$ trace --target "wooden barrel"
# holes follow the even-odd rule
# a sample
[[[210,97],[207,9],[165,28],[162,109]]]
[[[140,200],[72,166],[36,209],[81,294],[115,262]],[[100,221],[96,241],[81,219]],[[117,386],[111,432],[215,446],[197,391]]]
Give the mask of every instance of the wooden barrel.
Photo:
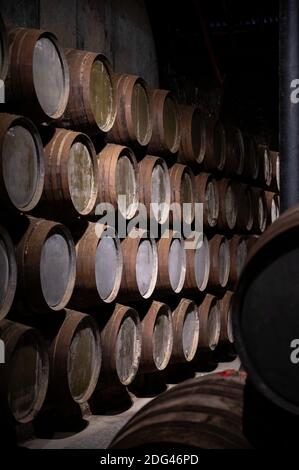
[[[5,25],[1,16],[0,17],[0,49],[1,53],[0,60],[0,79],[4,81],[5,81],[8,69],[9,57],[8,40],[7,33]]]
[[[170,364],[174,364],[190,362],[194,358],[197,351],[199,339],[199,318],[197,306],[192,300],[182,298],[177,307],[172,311],[173,331],[173,349],[170,361]]]
[[[140,361],[142,336],[140,319],[137,311],[132,308],[117,304],[110,318],[101,332],[103,365],[102,366],[103,372],[106,376],[108,380],[112,382],[116,381],[126,386],[132,383],[136,375]],[[101,381],[100,375],[99,386]]]
[[[133,229],[121,243],[124,264],[122,277],[119,294],[121,298],[125,297],[141,299],[146,299],[150,297],[154,291],[156,285],[158,273],[158,262],[157,245],[155,239],[151,238],[147,233],[137,229]]]
[[[113,144],[107,144],[104,148],[98,155],[98,172],[99,176],[98,185],[98,203],[110,203],[116,208],[125,219],[131,219],[135,215],[138,208],[139,198],[138,175],[138,167],[134,152],[127,147]],[[123,197],[119,201],[119,196]]]
[[[220,121],[216,121],[209,117],[207,119],[207,141],[206,152],[205,157],[203,161],[203,167],[206,171],[211,172],[219,172],[223,171],[225,165],[226,149],[226,142],[225,129]]]
[[[65,49],[65,53],[69,68],[70,80],[70,92],[67,106],[62,120],[61,125],[68,128],[83,131],[89,134],[95,134],[100,131],[107,132],[111,129],[114,123],[116,114],[116,93],[112,75],[112,71],[111,66],[107,58],[102,54],[72,49]]]
[[[237,205],[238,209],[235,230],[240,233],[247,233],[251,231],[253,227],[253,221],[254,217],[253,210],[254,210],[253,203],[253,191],[251,186],[249,185],[239,183],[234,185],[235,192],[238,203]]]
[[[203,223],[205,228],[213,228],[217,225],[219,213],[219,204],[220,206],[219,197],[218,186],[215,178],[210,174],[203,172],[196,176],[195,177],[195,186],[197,193],[198,198],[198,202],[204,204],[203,209]]]
[[[92,394],[97,384],[101,366],[101,354],[100,334],[96,321],[91,316],[72,310],[65,310],[65,316],[61,325],[55,336],[52,340],[49,348],[50,364],[50,392],[55,405],[59,407],[65,407],[67,403],[73,401],[79,404],[86,402]]]
[[[161,158],[147,155],[138,163],[139,177],[139,201],[145,205],[150,218],[160,224],[164,224],[168,220],[171,198],[170,178],[168,168],[165,161]]]
[[[16,247],[16,253],[18,269],[18,291],[23,300],[38,313],[49,309],[58,311],[65,307],[70,300],[75,282],[76,264],[74,242],[68,229],[62,225],[58,223],[41,219],[28,218],[28,227]]]
[[[185,245],[180,233],[172,230],[166,230],[163,234],[161,239],[157,242],[158,264],[158,276],[156,286],[156,291],[172,292],[179,293],[183,289],[186,273],[186,254]]]
[[[3,342],[5,347],[5,363],[0,365],[0,392],[1,402],[0,407],[6,410],[15,422],[22,423],[27,423],[33,420],[41,409],[45,399],[48,387],[49,373],[49,360],[46,346],[38,331],[32,328],[7,320],[3,320],[0,324],[0,338]]]
[[[229,282],[231,286],[235,286],[239,278],[246,261],[248,253],[246,237],[241,235],[235,235],[229,240],[230,260],[230,265]]]
[[[12,206],[20,211],[25,212],[31,211],[39,203],[43,190],[45,169],[43,148],[41,139],[37,129],[33,123],[27,118],[3,113],[0,116],[0,195],[2,203],[8,207]]]
[[[268,146],[263,144],[257,144],[258,155],[259,169],[259,182],[262,187],[269,188],[271,184],[273,171],[272,170],[272,162],[270,154],[270,151]]]
[[[220,235],[214,235],[212,239],[209,241],[210,255],[210,271],[208,283],[208,288],[213,289],[218,289],[225,288],[228,284],[230,269],[230,258],[229,245],[228,241],[224,236]]]
[[[262,233],[265,231],[267,224],[267,204],[265,192],[261,189],[257,188],[252,188],[253,196],[253,227],[252,229],[253,233]]]
[[[255,387],[272,402],[292,413],[299,414],[298,340],[298,310],[299,294],[297,280],[299,276],[299,266],[298,262],[299,206],[297,205],[281,215],[259,238],[251,249],[246,265],[233,298],[233,327],[236,345],[243,366],[250,375],[251,380]]]
[[[254,138],[247,134],[243,134],[244,148],[245,157],[244,176],[248,180],[257,180],[259,173],[259,168],[258,153],[257,144]]]
[[[151,373],[164,370],[168,364],[172,353],[173,343],[173,326],[171,310],[166,304],[159,302],[153,301],[149,309],[146,313],[142,320],[142,347],[140,363],[138,373]]]
[[[218,304],[218,300],[214,295],[206,294],[203,300],[198,307],[199,325],[199,338],[196,359],[201,359],[201,353],[214,351],[218,344],[220,336],[221,323],[219,306]]]
[[[178,108],[175,97],[173,95],[170,91],[155,89],[150,92],[151,104],[153,116],[153,129],[151,139],[150,138],[148,149],[150,154],[157,155],[169,155],[177,153],[180,147],[181,135],[180,120]]]
[[[13,244],[11,239],[6,229],[0,226],[0,320],[6,316],[10,309],[13,302],[16,290],[17,280],[17,268],[15,256],[15,252]]]
[[[279,193],[280,191],[280,157],[279,152],[271,151],[270,150],[270,154],[272,173],[272,178],[271,182],[270,187],[269,189],[274,192]]]
[[[234,230],[237,222],[238,211],[239,207],[238,200],[236,192],[236,187],[233,181],[229,179],[223,179],[218,181],[219,205],[218,229],[222,231],[230,231]]]
[[[76,279],[74,291],[69,304],[74,308],[85,308],[97,305],[101,300],[107,303],[114,301],[119,291],[122,276],[123,264],[123,260],[120,242],[116,233],[113,228],[94,223],[90,223],[73,231],[73,233],[76,243]]]
[[[238,128],[231,126],[227,126],[225,129],[226,143],[226,147],[225,166],[224,170],[227,175],[231,177],[240,176],[243,174],[245,163],[245,154],[243,137],[241,132]]]
[[[188,164],[201,164],[204,158],[206,150],[206,123],[202,111],[197,106],[185,106],[181,105],[179,108],[181,123],[181,141],[178,156],[179,163]]]
[[[173,223],[179,223],[184,222],[189,225],[193,222],[195,215],[194,203],[196,202],[196,195],[193,171],[188,166],[179,164],[177,163],[172,166],[170,170],[171,198],[172,204],[176,204],[171,213]]]
[[[272,192],[267,191],[265,192],[267,207],[267,225],[269,225],[273,223],[279,216],[280,212],[280,199],[279,195]]]
[[[221,325],[219,343],[219,347],[225,347],[230,346],[234,343],[234,339],[232,327],[232,311],[231,306],[232,302],[233,292],[227,291],[223,297],[218,301],[220,313]]]
[[[115,74],[114,78],[116,90],[116,97],[117,107],[116,118],[113,126],[108,135],[108,141],[123,144],[129,144],[134,147],[143,147],[147,145],[151,139],[153,122],[152,117],[152,112],[148,88],[147,84],[140,76],[130,75]]]
[[[69,72],[67,63],[63,51],[59,45],[56,36],[49,32],[36,29],[13,28],[9,30],[10,54],[10,62],[6,86],[6,97],[9,108],[22,114],[28,115],[41,122],[47,122],[61,118],[65,110],[68,101],[69,93]]]
[[[251,448],[243,433],[243,397],[246,373],[231,373],[226,375],[216,374],[210,374],[185,381],[160,395],[142,408],[119,432],[110,445],[110,449],[126,449],[135,448],[153,450],[169,448],[182,450],[203,449],[232,449]],[[185,455],[182,460],[186,459],[185,463],[190,463],[190,456]]]
[[[196,290],[203,291],[206,289],[209,278],[210,268],[210,258],[209,243],[207,237],[203,234],[202,242],[197,248],[193,249],[186,249],[186,273],[184,289],[191,290]]]
[[[69,214],[75,216],[81,215],[84,216],[89,215],[93,210],[96,203],[98,188],[98,169],[95,150],[91,140],[87,135],[62,129],[56,129],[52,137],[45,146],[45,163],[46,169],[45,174],[44,201],[51,214],[61,213],[67,217]]]

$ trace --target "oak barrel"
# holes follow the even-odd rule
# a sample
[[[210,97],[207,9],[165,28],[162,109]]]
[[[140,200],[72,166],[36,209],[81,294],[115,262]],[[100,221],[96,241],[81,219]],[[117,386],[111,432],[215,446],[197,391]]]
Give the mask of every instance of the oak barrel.
[[[203,168],[208,172],[222,172],[224,168],[225,164],[226,152],[226,141],[225,130],[220,120],[216,121],[211,117],[207,117],[207,141],[205,157],[203,161]]]
[[[230,259],[229,244],[227,239],[223,236],[218,234],[213,236],[209,242],[210,254],[210,271],[208,283],[208,288],[215,289],[221,289],[226,287],[228,283],[230,270]]]
[[[9,60],[9,56],[8,39],[6,27],[4,22],[1,16],[0,17],[0,69],[0,79],[4,81],[5,81],[8,69]]]
[[[13,243],[8,233],[4,227],[0,226],[0,320],[6,316],[10,309],[13,302],[16,290],[17,282],[17,267],[14,248]]]
[[[10,55],[10,61],[7,79],[6,81],[7,101],[8,106],[15,112],[31,116],[36,120],[40,122],[47,122],[61,118],[65,110],[68,101],[69,93],[69,72],[67,62],[63,50],[58,44],[56,36],[47,31],[32,29],[20,28],[19,27],[9,29]]]
[[[214,295],[206,294],[204,298],[198,307],[199,325],[199,338],[196,359],[201,359],[201,353],[214,351],[218,344],[220,336],[221,324],[220,311],[219,307],[218,300]]]
[[[46,345],[43,339],[37,330],[24,325],[7,320],[0,321],[0,339],[4,342],[5,348],[5,363],[0,365],[0,393],[1,401],[0,408],[4,407],[17,423],[27,423],[33,420],[40,410],[44,402],[48,388],[49,372],[49,359]]]
[[[216,180],[211,174],[203,172],[195,176],[195,188],[197,192],[198,202],[203,204],[203,223],[205,228],[213,228],[217,225],[220,207],[218,187]]]
[[[226,126],[225,130],[226,142],[226,149],[225,166],[224,170],[227,175],[231,177],[242,176],[244,170],[245,162],[245,154],[243,137],[241,132],[239,128],[232,126]]]
[[[149,153],[153,155],[171,155],[177,153],[179,149],[181,137],[180,120],[178,108],[176,100],[173,94],[169,91],[165,90],[155,89],[150,92],[151,105],[153,116],[153,126],[152,135],[148,147]]]
[[[185,245],[180,233],[172,230],[165,231],[160,239],[157,243],[158,263],[158,276],[156,286],[156,291],[172,292],[179,293],[183,288],[185,280],[186,270],[186,254]]]
[[[189,362],[193,359],[197,351],[199,339],[199,318],[197,306],[194,301],[184,298],[182,298],[177,306],[172,312],[173,330],[173,349],[170,361],[170,364],[175,364]]]
[[[111,66],[108,60],[103,54],[73,49],[65,49],[65,53],[69,68],[70,80],[70,91],[67,106],[61,124],[65,127],[75,130],[77,129],[88,134],[95,134],[98,132],[108,132],[112,127],[114,123],[116,114],[116,95]]]
[[[120,298],[127,298],[146,299],[150,297],[154,291],[156,285],[158,273],[158,262],[157,245],[155,239],[151,238],[148,233],[134,228],[123,241],[122,239],[121,246],[124,264],[122,277],[119,294]]]
[[[13,207],[23,212],[28,212],[35,208],[41,198],[44,185],[44,176],[45,172],[44,155],[42,143],[38,130],[30,120],[24,117],[3,113],[0,116],[0,192],[1,201],[8,207]]]
[[[140,319],[136,310],[130,307],[117,304],[110,318],[101,332],[103,365],[102,366],[103,372],[110,381],[114,383],[115,380],[120,383],[126,386],[132,383],[136,375],[139,366],[141,351],[142,336]],[[101,375],[98,383],[101,384]]]
[[[98,203],[109,203],[113,205],[125,219],[131,219],[135,215],[138,208],[139,198],[138,175],[138,167],[136,158],[132,150],[124,146],[113,144],[107,144],[104,148],[98,155]]]
[[[28,227],[19,241],[16,247],[16,254],[18,269],[18,291],[20,296],[28,306],[32,308],[38,313],[51,310],[60,310],[65,307],[70,300],[75,282],[76,270],[75,247],[71,234],[67,228],[61,224],[54,222],[30,217],[28,220]]]
[[[92,212],[96,203],[98,188],[98,169],[95,150],[91,140],[88,136],[82,133],[70,131],[62,129],[56,129],[52,137],[45,146],[45,166],[46,166],[44,191],[43,198],[46,205],[53,215],[58,212],[64,216],[72,215],[75,217],[79,215],[86,216]]]
[[[267,225],[269,225],[273,223],[279,216],[280,210],[280,198],[278,194],[267,191],[265,192],[267,207]]]
[[[236,185],[232,180],[228,179],[222,179],[218,181],[219,205],[219,213],[218,222],[217,226],[219,230],[224,231],[230,231],[234,230],[237,222],[238,208],[239,210],[238,203],[239,203],[236,192]]]
[[[232,326],[232,302],[233,292],[227,291],[223,297],[218,301],[220,311],[221,325],[219,343],[219,347],[224,347],[231,346],[234,342],[234,338]]]
[[[114,124],[108,135],[108,141],[121,144],[129,144],[134,147],[143,147],[147,145],[151,139],[153,123],[152,118],[152,110],[147,83],[140,77],[134,75],[114,74],[114,80],[116,91],[116,104],[117,108],[116,117]]]
[[[243,268],[246,262],[248,252],[247,249],[247,244],[246,237],[241,235],[234,235],[229,241],[230,259],[230,263],[229,282],[231,286],[235,286],[239,278]]]
[[[203,234],[202,241],[197,248],[193,249],[186,249],[186,273],[184,289],[189,290],[196,290],[203,291],[206,289],[209,278],[210,268],[210,254],[209,245],[207,237]]]
[[[147,155],[138,163],[139,185],[139,201],[145,205],[147,210],[148,216],[159,224],[163,224],[168,220],[171,198],[171,192],[169,171],[165,161],[161,158],[153,156]]]
[[[195,215],[195,209],[194,204],[196,202],[196,196],[194,178],[193,172],[188,166],[177,163],[172,166],[170,170],[171,196],[171,201],[174,206],[171,213],[173,223],[180,223],[184,222],[189,225],[193,222]]]
[[[206,150],[206,122],[201,109],[195,106],[188,106],[180,105],[179,109],[181,124],[181,141],[177,159],[184,164],[201,164],[204,158]]]

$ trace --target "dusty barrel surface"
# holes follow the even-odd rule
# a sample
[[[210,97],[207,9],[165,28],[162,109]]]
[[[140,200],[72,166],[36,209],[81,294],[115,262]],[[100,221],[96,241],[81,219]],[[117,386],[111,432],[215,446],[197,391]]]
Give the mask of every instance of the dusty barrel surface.
[[[94,223],[90,223],[79,229],[74,235],[76,246],[76,279],[73,294],[69,304],[74,308],[83,308],[95,306],[101,301],[109,303],[115,300],[119,290],[122,276],[123,264],[123,258],[119,239],[114,229],[110,227]]]
[[[257,180],[259,173],[259,168],[258,151],[257,144],[254,137],[244,133],[243,137],[244,143],[245,161],[244,172],[244,176],[249,180]]]
[[[98,203],[104,203],[108,202],[118,209],[122,217],[126,219],[130,219],[135,215],[138,208],[139,198],[138,175],[138,166],[136,158],[132,150],[124,146],[112,144],[107,144],[104,148],[98,155]]]
[[[223,171],[225,165],[226,149],[226,141],[225,130],[221,122],[222,121],[216,121],[209,117],[207,117],[207,143],[205,156],[203,162],[203,166],[206,171],[219,172]]]
[[[245,163],[245,154],[243,137],[241,131],[237,128],[232,126],[228,126],[225,128],[226,142],[226,146],[225,169],[224,167],[225,173],[229,176],[240,176],[243,174]]]
[[[155,239],[151,238],[148,234],[138,230],[133,230],[128,235],[121,243],[121,246],[124,264],[122,277],[119,294],[120,297],[124,297],[142,299],[146,299],[150,297],[154,291],[156,285],[158,273],[158,262],[157,245]]]
[[[49,361],[47,349],[43,339],[37,330],[8,320],[3,320],[0,324],[0,338],[3,342],[5,346],[5,363],[0,366],[0,385],[1,407],[5,407],[9,414],[17,423],[27,423],[33,420],[40,410],[44,402],[48,387],[49,373]]]
[[[139,366],[141,351],[142,334],[139,316],[136,310],[132,308],[118,304],[116,304],[115,308],[110,318],[101,332],[103,359],[102,369],[106,379],[114,383],[115,381],[127,386],[132,383],[136,375]],[[98,383],[101,384],[101,375]]]
[[[200,359],[201,353],[206,351],[209,352],[214,351],[218,344],[220,336],[221,324],[220,311],[218,303],[218,299],[213,295],[207,294],[202,301],[198,307],[199,325],[199,338],[196,359]]]
[[[8,69],[9,57],[8,41],[7,32],[5,25],[1,16],[0,17],[0,69],[0,79],[4,81],[6,77]]]
[[[247,263],[239,281],[238,286],[233,298],[233,328],[237,350],[244,367],[250,374],[251,380],[260,392],[277,405],[295,414],[299,415],[299,383],[297,363],[298,359],[298,303],[299,299],[298,290],[299,267],[298,262],[299,207],[297,205],[283,213],[256,242],[251,249]]]
[[[44,172],[45,174],[43,148],[41,139],[37,129],[33,123],[27,118],[3,113],[0,117],[0,191],[0,196],[3,203],[7,206],[12,206],[23,212],[27,212],[35,208],[40,200],[42,194],[44,183]]]
[[[267,225],[269,225],[273,223],[276,219],[278,219],[280,211],[280,199],[279,195],[271,192],[266,191],[265,194],[267,206]]]
[[[260,185],[267,188],[271,185],[272,177],[272,162],[270,154],[270,151],[268,146],[263,144],[257,144],[257,148],[259,168],[259,175],[258,179],[260,183]]]
[[[157,243],[158,263],[158,276],[156,286],[156,291],[166,291],[178,293],[182,290],[184,285],[186,272],[186,253],[184,241],[179,233],[168,229]]]
[[[149,373],[164,370],[168,364],[172,353],[173,343],[173,326],[171,310],[166,304],[160,302],[154,301],[146,313],[142,320],[142,347],[140,363],[138,373]]]
[[[171,202],[176,205],[173,209],[171,214],[173,222],[185,222],[190,225],[193,222],[195,215],[194,203],[197,202],[193,172],[188,166],[180,164],[174,164],[170,170],[171,196]]]
[[[112,71],[111,66],[108,60],[104,55],[96,53],[72,49],[65,49],[65,53],[69,68],[70,80],[70,91],[67,106],[61,124],[72,129],[76,129],[89,133],[94,134],[98,132],[108,132],[112,127],[114,123],[116,114],[116,94],[112,76]]]
[[[97,384],[101,366],[101,354],[100,333],[96,322],[91,316],[75,311],[66,309],[64,312],[64,319],[56,335],[52,340],[49,348],[50,366],[50,391],[52,399],[59,400],[56,405],[64,407],[70,400],[80,404],[86,402],[92,394]]]
[[[0,320],[6,316],[10,309],[15,295],[17,283],[17,266],[16,262],[14,246],[8,232],[0,225]]]
[[[236,232],[246,233],[251,231],[253,227],[254,217],[254,210],[253,191],[251,186],[249,185],[238,183],[240,184],[234,185],[236,197],[238,201],[237,208],[237,216],[235,228]]]
[[[198,310],[196,304],[191,300],[183,298],[172,312],[173,330],[173,349],[170,361],[171,364],[183,363],[192,361],[197,351],[199,338],[199,319]]]
[[[43,30],[20,28],[13,28],[9,30],[10,54],[10,64],[6,83],[7,93],[7,103],[13,110],[33,117],[37,120],[43,122],[47,122],[61,118],[65,110],[69,95],[69,72],[67,63],[62,49],[59,45],[55,36],[51,33]]]
[[[115,122],[108,135],[108,141],[123,144],[129,144],[135,147],[142,147],[147,145],[151,139],[153,123],[152,116],[152,111],[147,83],[141,77],[133,75],[115,74],[114,80],[116,91],[116,105],[117,109]]]
[[[206,289],[209,278],[210,268],[210,256],[209,243],[207,238],[203,233],[203,237],[202,241],[197,248],[193,249],[186,249],[186,273],[184,289],[191,290],[196,290],[203,291]]]
[[[94,208],[96,202],[98,189],[98,169],[95,150],[91,140],[87,135],[62,129],[56,129],[53,135],[44,147],[45,157],[45,182],[43,199],[47,207],[53,214],[57,211],[67,215],[69,210],[70,215],[75,216],[80,215],[85,216],[91,213]]]
[[[230,260],[230,264],[229,283],[233,286],[235,286],[239,278],[246,261],[248,253],[246,237],[238,235],[234,235],[229,241]]]
[[[109,446],[113,449],[139,448],[153,450],[168,446],[185,449],[230,449],[251,448],[242,432],[243,418],[243,397],[246,374],[236,373],[225,376],[218,374],[211,374],[186,381],[174,387],[170,390],[162,394],[143,407],[119,432]]]
[[[205,173],[201,173],[195,177],[195,188],[197,192],[198,202],[204,204],[203,209],[203,221],[204,227],[209,228],[213,228],[217,225],[220,207],[218,187],[216,180],[211,174]]]
[[[37,313],[50,310],[60,310],[65,307],[71,297],[75,281],[76,270],[75,247],[71,234],[68,229],[61,224],[54,222],[41,219],[28,218],[28,225],[22,237],[16,247],[16,254],[18,269],[18,293],[28,306],[32,307]]]
[[[167,221],[169,214],[171,198],[170,178],[168,168],[165,161],[161,158],[153,156],[147,155],[138,163],[139,187],[139,201],[145,205],[147,210],[148,216],[161,224],[165,223]]]
[[[253,224],[252,231],[255,233],[262,233],[265,231],[267,224],[267,202],[265,192],[264,190],[257,188],[252,188],[253,198]]]
[[[227,291],[223,297],[223,298],[218,301],[220,313],[221,325],[219,343],[219,347],[225,347],[230,346],[234,343],[234,339],[232,327],[232,302],[233,292]]]
[[[230,269],[230,258],[229,245],[228,241],[224,236],[220,235],[216,235],[209,241],[210,255],[210,272],[208,284],[208,287],[212,289],[218,289],[225,288],[228,284]]]
[[[150,92],[150,96],[153,119],[153,129],[151,139],[150,138],[148,149],[150,154],[157,155],[169,155],[177,153],[179,149],[181,137],[180,117],[176,100],[173,94],[169,91],[165,90],[156,89],[151,91]]]
[[[237,222],[238,208],[239,203],[236,192],[236,187],[233,181],[229,179],[223,179],[218,181],[219,203],[219,209],[218,226],[219,230],[225,231],[229,231],[234,230]]]
[[[199,107],[191,106],[184,106],[182,104],[179,108],[181,127],[181,141],[178,156],[179,161],[184,164],[201,164],[204,158],[206,149],[206,122],[203,114]]]
[[[270,155],[272,172],[272,178],[270,186],[270,190],[276,192],[277,194],[280,190],[280,157],[279,152],[274,151],[270,151]]]

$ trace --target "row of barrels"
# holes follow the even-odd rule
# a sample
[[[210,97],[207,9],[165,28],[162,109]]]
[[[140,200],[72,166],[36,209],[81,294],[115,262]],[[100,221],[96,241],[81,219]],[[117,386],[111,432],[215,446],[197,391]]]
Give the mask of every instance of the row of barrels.
[[[275,154],[271,155],[268,146],[250,136],[243,135],[239,129],[229,125],[224,127],[221,122],[214,119],[199,106],[179,106],[173,94],[166,90],[150,90],[144,80],[138,76],[119,74],[114,74],[107,58],[101,54],[71,49],[63,50],[59,45],[56,37],[51,32],[17,27],[10,27],[7,40],[3,23],[1,21],[1,34],[4,53],[1,75],[5,80],[7,109],[11,112],[28,115],[37,123],[55,122],[56,126],[84,132],[91,135],[101,132],[105,133],[108,141],[134,147],[147,147],[148,153],[161,156],[177,154],[180,163],[201,164],[205,170],[223,172],[228,176],[234,175],[256,181],[258,186],[270,188],[271,184],[279,187],[279,181],[272,182],[271,172],[278,173]]]
[[[106,381],[110,384],[117,383],[128,387],[141,374],[166,371],[173,364],[196,364],[203,353],[214,351],[217,347],[231,345],[233,341],[231,330],[230,307],[232,293],[228,291],[221,300],[207,294],[199,306],[189,299],[181,299],[179,303],[172,311],[168,305],[154,300],[148,308],[140,307],[139,313],[133,308],[116,304],[109,316],[102,312],[93,316],[70,310],[63,310],[58,316],[34,317],[27,318],[27,326],[11,320],[1,320],[0,325],[0,338],[5,347],[5,364],[1,364],[0,373],[0,410],[14,422],[25,423],[34,419],[46,400],[52,406],[65,409],[75,403],[82,404],[89,400]]]
[[[125,239],[119,240],[113,228],[93,223],[75,226],[72,232],[62,224],[42,219],[29,218],[24,216],[18,220],[18,224],[10,227],[11,238],[6,229],[0,228],[0,277],[1,281],[0,300],[0,310],[1,318],[5,317],[14,302],[17,306],[19,301],[38,313],[53,310],[58,311],[67,306],[76,309],[83,309],[123,299],[136,300],[148,299],[155,293],[161,295],[177,294],[183,290],[198,292],[221,292],[229,287],[234,288],[245,262],[250,245],[256,241],[255,235],[250,237],[235,235],[229,240],[221,234],[214,235],[209,239],[204,235],[196,248],[188,248],[178,232],[169,231],[157,241],[141,230],[133,229]]]
[[[108,203],[126,219],[134,217],[141,203],[145,205],[148,216],[159,224],[163,224],[168,221],[169,213],[172,209],[172,220],[192,222],[195,216],[194,203],[199,202],[204,204],[204,228],[216,228],[220,231],[263,232],[267,223],[273,222],[279,211],[279,197],[276,193],[252,187],[227,178],[218,180],[210,174],[202,172],[195,176],[191,169],[186,165],[175,163],[169,170],[163,158],[147,155],[138,164],[133,151],[127,147],[116,144],[107,144],[97,155],[93,144],[89,137],[82,133],[59,129],[47,131],[42,140],[34,124],[26,118],[7,114],[0,114],[0,198],[4,206],[11,207],[23,212],[37,211],[37,215],[53,218],[70,219],[79,216],[92,216],[97,204]]]

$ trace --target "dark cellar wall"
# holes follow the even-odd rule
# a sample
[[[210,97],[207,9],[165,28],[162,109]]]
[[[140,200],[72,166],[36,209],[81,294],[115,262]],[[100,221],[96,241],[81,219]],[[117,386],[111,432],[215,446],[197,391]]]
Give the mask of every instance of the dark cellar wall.
[[[102,52],[109,58],[116,72],[138,74],[144,77],[153,88],[159,85],[155,46],[146,8],[143,0],[50,0],[0,0],[0,11],[6,21],[21,26],[47,29],[55,33],[63,46],[87,50]]]

